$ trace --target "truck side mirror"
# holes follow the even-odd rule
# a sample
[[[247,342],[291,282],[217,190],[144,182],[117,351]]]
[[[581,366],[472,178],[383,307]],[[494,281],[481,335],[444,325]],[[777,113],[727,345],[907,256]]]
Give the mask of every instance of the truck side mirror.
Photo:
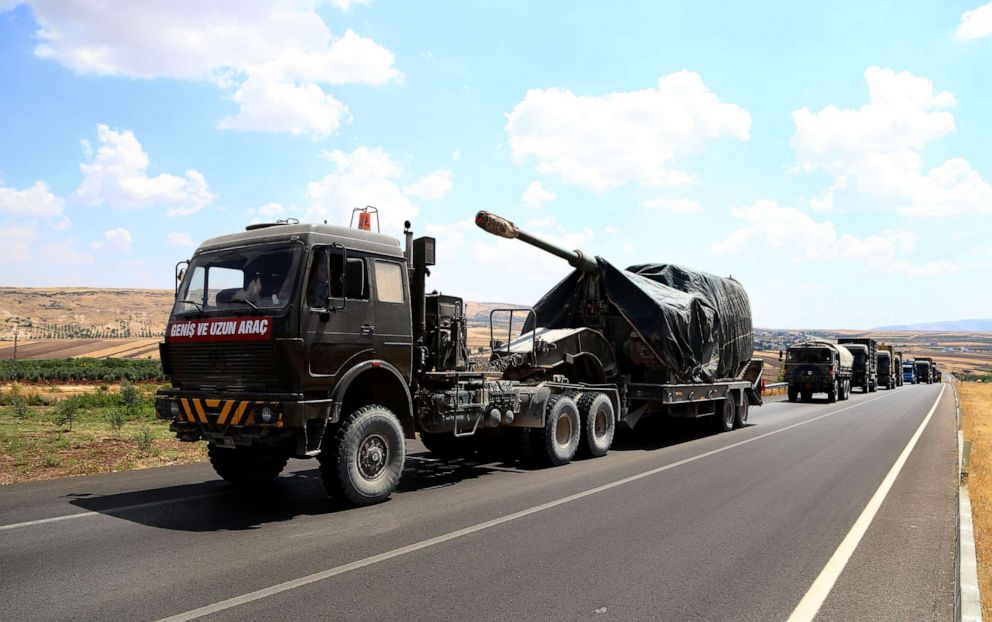
[[[347,251],[341,244],[332,244],[326,256],[328,281],[328,298],[325,306],[330,311],[342,310],[346,308],[346,297],[344,289],[345,279],[345,269],[347,265]]]
[[[178,298],[178,293],[189,263],[188,259],[177,263],[175,267],[175,275],[176,279],[175,283],[174,298]]]

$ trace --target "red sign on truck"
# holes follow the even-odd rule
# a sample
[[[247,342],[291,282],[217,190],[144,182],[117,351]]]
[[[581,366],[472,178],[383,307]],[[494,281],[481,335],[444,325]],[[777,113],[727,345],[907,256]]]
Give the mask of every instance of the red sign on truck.
[[[169,322],[166,333],[166,341],[175,343],[194,342],[229,341],[253,341],[266,340],[271,337],[272,318],[245,317],[243,318],[218,318],[177,321]]]

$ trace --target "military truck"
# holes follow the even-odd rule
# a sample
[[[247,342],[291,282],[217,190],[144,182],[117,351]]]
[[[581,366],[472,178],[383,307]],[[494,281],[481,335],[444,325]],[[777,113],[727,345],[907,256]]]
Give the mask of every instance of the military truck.
[[[860,387],[863,393],[875,392],[878,386],[877,363],[877,343],[874,339],[866,338],[840,338],[837,343],[845,346],[851,353],[854,359],[852,378],[852,385]]]
[[[801,397],[803,401],[811,401],[813,393],[826,393],[829,402],[848,399],[850,395],[853,360],[853,356],[844,346],[824,341],[811,341],[794,345],[788,348],[784,365],[783,378],[788,384],[788,399],[794,403]]]
[[[896,380],[896,386],[899,387],[903,386],[904,382],[903,352],[899,351],[895,351],[894,361],[892,366],[894,375]]]
[[[904,382],[907,382],[911,384],[916,384],[918,381],[916,373],[915,359],[909,358],[905,358],[903,364],[903,374]]]
[[[932,373],[933,361],[931,357],[917,357],[915,360],[915,371],[918,383],[933,384],[933,379]]]
[[[888,390],[896,389],[897,383],[897,376],[901,376],[901,368],[896,366],[894,361],[895,357],[895,352],[893,347],[888,345],[879,344],[877,354],[877,370],[878,384]]]
[[[599,258],[559,248],[517,229],[513,223],[482,211],[475,220],[486,231],[532,244],[566,260],[576,270],[527,313],[527,330],[504,341],[493,338],[491,358],[474,364],[468,357],[465,307],[461,298],[426,291],[426,278],[435,262],[435,239],[415,236],[406,222],[404,242],[373,231],[365,210],[357,228],[283,221],[249,226],[246,231],[204,241],[188,261],[177,264],[175,300],[159,355],[171,386],[158,392],[155,407],[181,441],[207,441],[209,458],[218,475],[236,485],[255,486],[276,478],[291,457],[318,459],[321,478],[331,496],[351,505],[367,505],[387,499],[400,481],[406,453],[405,440],[419,436],[428,449],[445,458],[465,452],[469,440],[523,448],[528,459],[547,466],[563,465],[579,454],[598,458],[609,451],[617,424],[632,427],[645,415],[708,417],[716,431],[727,431],[746,424],[750,405],[760,405],[761,360],[752,358],[751,314],[746,292],[734,281],[670,266],[648,265],[621,271]],[[557,298],[569,289],[570,304]]]
[[[933,368],[933,372],[934,382],[942,382],[942,372],[939,367],[935,364]]]

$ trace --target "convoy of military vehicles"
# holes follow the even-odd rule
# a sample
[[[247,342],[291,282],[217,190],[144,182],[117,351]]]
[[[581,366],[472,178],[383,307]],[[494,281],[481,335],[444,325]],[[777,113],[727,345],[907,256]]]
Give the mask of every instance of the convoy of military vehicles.
[[[277,477],[291,457],[316,459],[328,494],[348,504],[366,505],[386,500],[401,480],[407,439],[418,437],[430,451],[443,458],[463,456],[485,445],[544,466],[560,466],[578,457],[598,458],[609,452],[617,428],[633,429],[641,419],[661,416],[706,419],[714,431],[725,432],[746,425],[750,407],[762,404],[763,360],[753,357],[752,318],[747,294],[737,281],[670,264],[643,264],[621,269],[603,259],[556,247],[492,213],[478,212],[475,224],[490,234],[527,243],[562,259],[575,269],[530,309],[494,310],[490,320],[490,350],[483,360],[469,356],[464,300],[427,290],[426,278],[435,262],[435,238],[414,236],[407,222],[404,242],[370,230],[374,209],[358,209],[358,228],[284,221],[251,225],[243,232],[207,240],[177,270],[176,298],[159,354],[172,386],[157,393],[156,409],[181,441],[207,441],[210,460],[219,476],[237,485],[259,485]],[[932,359],[910,358],[871,339],[842,339],[837,342],[814,341],[789,347],[782,372],[791,402],[825,393],[828,401],[847,400],[855,386],[865,393],[910,382],[940,381]],[[511,327],[502,339],[496,326]]]

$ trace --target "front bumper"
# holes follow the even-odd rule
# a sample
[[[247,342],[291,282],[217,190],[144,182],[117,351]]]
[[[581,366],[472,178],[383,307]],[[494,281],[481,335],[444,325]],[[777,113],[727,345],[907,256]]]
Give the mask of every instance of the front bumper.
[[[182,440],[194,441],[203,438],[214,439],[225,437],[249,439],[290,435],[305,427],[308,420],[326,421],[332,411],[332,400],[305,400],[301,394],[252,394],[220,395],[213,393],[165,389],[156,393],[156,411],[158,418],[172,421],[170,428]]]

